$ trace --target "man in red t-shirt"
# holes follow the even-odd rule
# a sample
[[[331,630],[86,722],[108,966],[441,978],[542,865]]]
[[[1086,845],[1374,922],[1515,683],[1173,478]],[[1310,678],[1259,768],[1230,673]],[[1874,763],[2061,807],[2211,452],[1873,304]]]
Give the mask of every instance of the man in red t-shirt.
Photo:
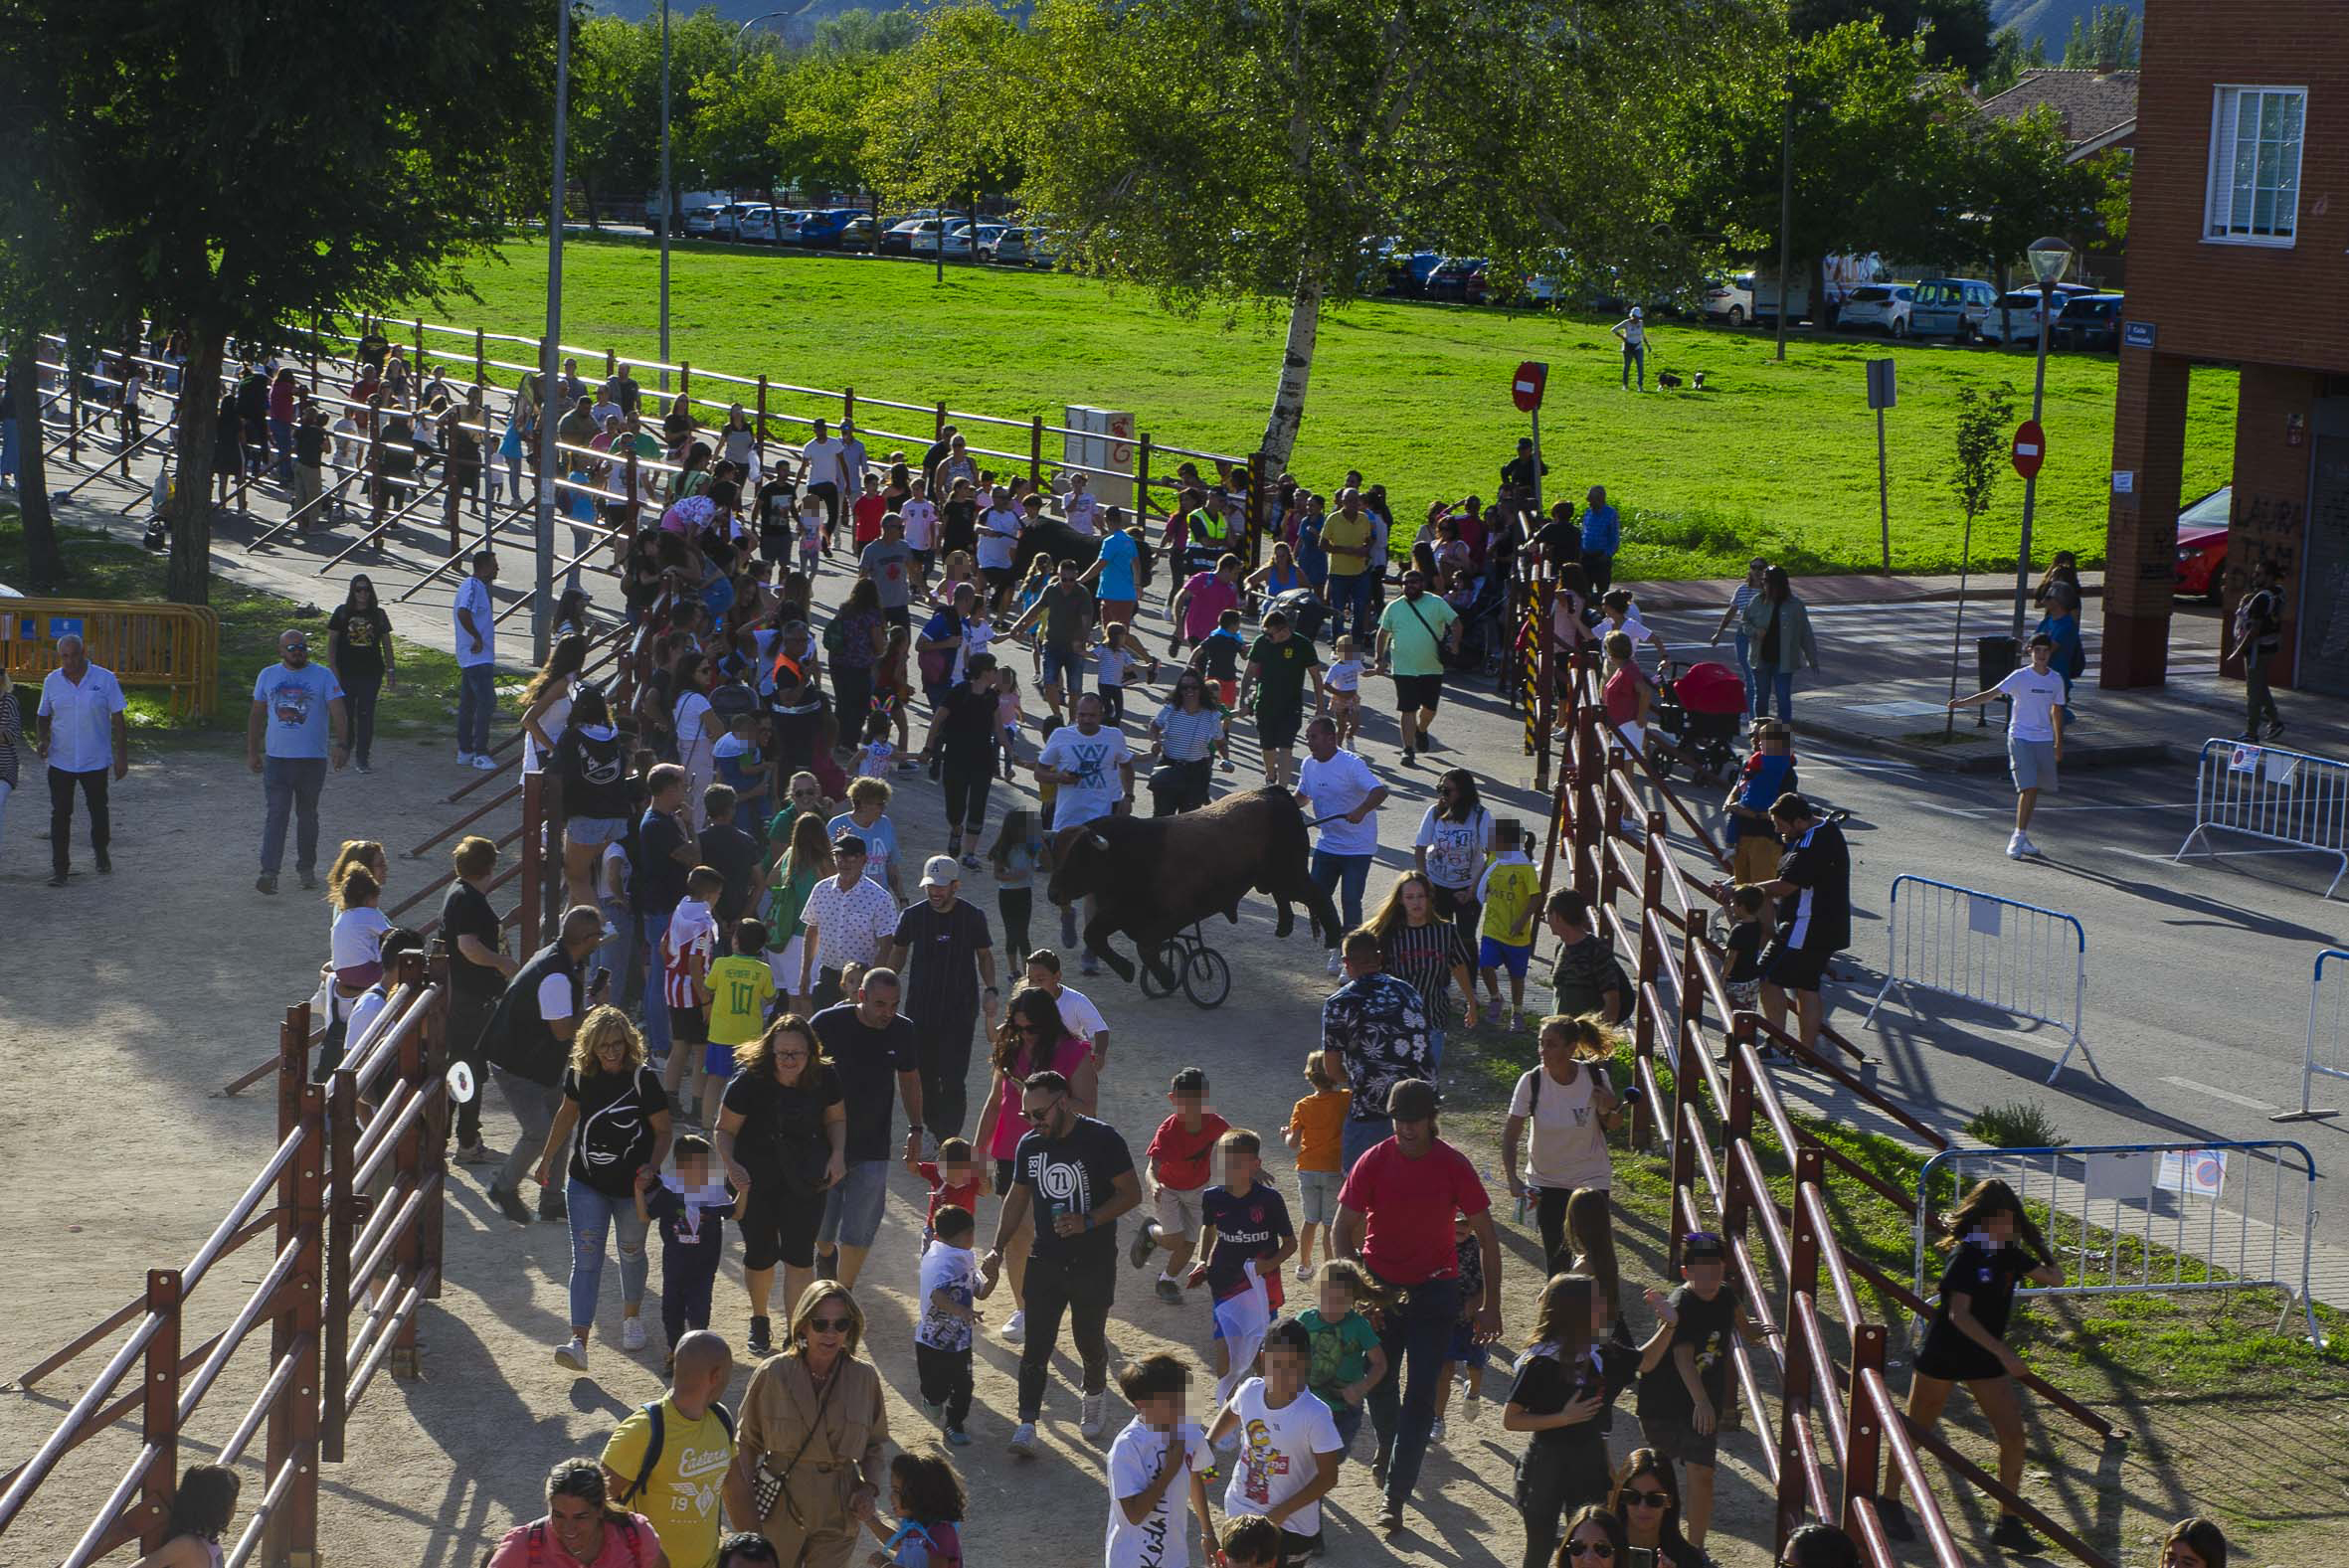
[[[1437,1091],[1424,1080],[1406,1079],[1393,1084],[1386,1102],[1394,1135],[1363,1152],[1352,1167],[1340,1194],[1336,1233],[1339,1252],[1361,1263],[1399,1302],[1385,1312],[1380,1337],[1389,1372],[1366,1395],[1378,1442],[1372,1477],[1385,1486],[1386,1504],[1377,1523],[1388,1532],[1401,1529],[1403,1504],[1415,1485],[1434,1419],[1436,1393],[1463,1306],[1453,1226],[1455,1215],[1465,1215],[1482,1254],[1485,1293],[1474,1314],[1476,1338],[1488,1343],[1501,1338],[1501,1260],[1488,1194],[1471,1160],[1436,1135]]]

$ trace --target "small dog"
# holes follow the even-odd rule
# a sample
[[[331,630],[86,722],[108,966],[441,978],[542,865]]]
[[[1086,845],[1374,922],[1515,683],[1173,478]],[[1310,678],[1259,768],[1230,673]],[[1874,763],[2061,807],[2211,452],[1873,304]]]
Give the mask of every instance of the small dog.
[[[1676,373],[1660,370],[1657,375],[1657,383],[1660,389],[1675,390],[1682,386],[1682,378]]]
[[[1705,390],[1706,380],[1706,373],[1700,370],[1694,373],[1693,390],[1701,391]]]

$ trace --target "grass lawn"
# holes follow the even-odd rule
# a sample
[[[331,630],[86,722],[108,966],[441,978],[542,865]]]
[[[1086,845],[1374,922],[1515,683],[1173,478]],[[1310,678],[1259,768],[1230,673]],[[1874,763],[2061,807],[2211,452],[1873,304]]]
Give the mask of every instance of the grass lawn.
[[[125,685],[128,724],[144,738],[220,741],[222,734],[244,735],[257,672],[276,660],[276,637],[290,625],[309,632],[313,660],[326,661],[326,621],[334,606],[306,607],[245,586],[217,571],[212,580],[210,604],[221,619],[220,701],[212,720],[174,717],[162,690]],[[165,600],[164,558],[95,531],[60,528],[60,543],[71,577],[63,597],[132,602]],[[458,683],[453,657],[417,642],[401,642],[396,649],[398,688],[383,694],[377,709],[377,737],[398,737],[413,728],[447,729]],[[25,583],[23,530],[18,509],[0,506],[0,582]]]
[[[1325,318],[1294,469],[1311,485],[1333,488],[1349,465],[1386,484],[1401,517],[1414,523],[1432,499],[1494,493],[1498,466],[1528,428],[1507,395],[1514,366],[1531,357],[1550,364],[1543,444],[1551,499],[1604,482],[1626,516],[1622,575],[1640,579],[1737,575],[1756,550],[1802,573],[1876,569],[1880,560],[1874,422],[1864,402],[1864,362],[1889,355],[1898,363],[1899,405],[1888,418],[1893,561],[1899,572],[1956,571],[1962,522],[1946,485],[1957,389],[2005,380],[2028,412],[2033,368],[2027,352],[1795,336],[1781,365],[1763,333],[1664,323],[1651,331],[1650,370],[1706,371],[1707,392],[1623,393],[1608,321],[1567,314],[1367,301]],[[1059,424],[1068,403],[1133,410],[1141,430],[1165,444],[1244,454],[1260,436],[1280,358],[1282,320],[1253,309],[1182,319],[1160,310],[1149,295],[1055,273],[950,265],[942,283],[927,265],[694,243],[672,251],[672,352],[681,360],[717,370],[912,403]],[[2102,561],[2116,364],[2109,355],[2052,356],[2045,418],[2052,457],[2041,477],[2034,554],[2070,547],[2091,566]],[[657,345],[655,253],[647,238],[566,244],[564,341],[649,357]],[[544,320],[544,248],[519,242],[469,275],[483,302],[422,311],[428,319],[535,335]],[[2228,480],[2232,464],[2237,376],[2210,369],[2194,378],[2184,468],[2188,500]],[[2022,486],[2007,473],[1975,533],[1973,566],[2013,568]],[[870,424],[927,435],[928,422],[906,413]],[[1002,431],[984,443],[1024,452],[1024,436]],[[804,415],[828,411],[811,399],[771,407]]]

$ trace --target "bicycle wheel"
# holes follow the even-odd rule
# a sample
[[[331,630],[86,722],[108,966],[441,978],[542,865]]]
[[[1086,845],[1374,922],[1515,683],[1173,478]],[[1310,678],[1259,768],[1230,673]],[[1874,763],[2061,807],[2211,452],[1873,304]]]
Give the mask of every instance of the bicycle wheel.
[[[1165,965],[1175,977],[1178,985],[1187,972],[1186,953],[1179,939],[1170,939],[1160,945],[1158,953]],[[1161,983],[1156,970],[1138,954],[1138,979],[1145,996],[1156,999],[1172,995],[1173,987]]]
[[[1220,954],[1209,948],[1201,947],[1191,953],[1182,972],[1182,986],[1189,1000],[1198,1008],[1207,1009],[1220,1005],[1228,996],[1231,979],[1228,963]]]

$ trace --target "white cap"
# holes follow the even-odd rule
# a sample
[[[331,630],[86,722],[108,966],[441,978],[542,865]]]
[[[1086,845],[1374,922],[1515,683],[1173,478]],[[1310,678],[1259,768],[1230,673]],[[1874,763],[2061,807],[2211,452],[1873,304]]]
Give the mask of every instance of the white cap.
[[[1635,305],[1630,307],[1629,315],[1634,318],[1641,318],[1644,312],[1640,306]]]
[[[959,871],[957,863],[951,856],[937,855],[929,858],[926,862],[920,885],[926,887],[955,885],[959,880]]]

